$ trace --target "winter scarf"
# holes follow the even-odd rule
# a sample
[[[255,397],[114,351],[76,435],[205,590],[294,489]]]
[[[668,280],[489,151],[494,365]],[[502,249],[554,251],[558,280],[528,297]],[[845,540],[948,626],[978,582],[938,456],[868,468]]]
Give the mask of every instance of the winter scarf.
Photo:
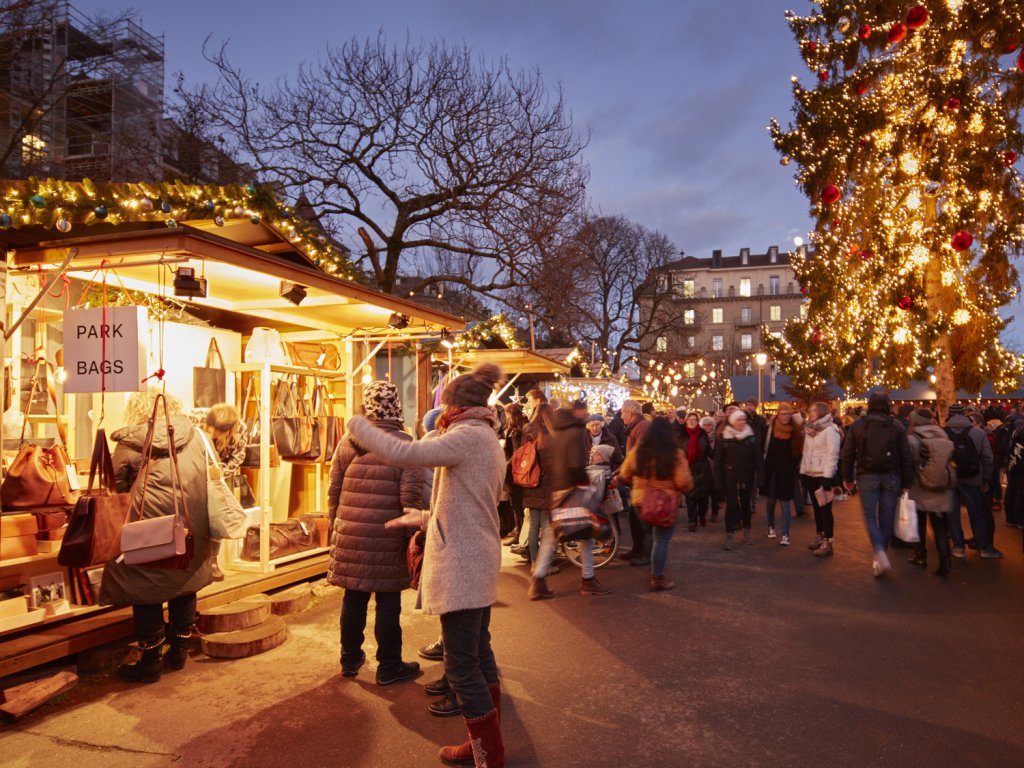
[[[498,427],[492,409],[486,406],[454,407],[449,405],[437,419],[436,426],[439,432],[443,433],[454,424],[460,421],[474,419],[484,421],[494,428]]]
[[[794,424],[791,417],[790,423],[782,423],[780,419],[777,416],[773,421],[772,433],[774,438],[778,440],[790,440],[794,431]]]
[[[820,433],[833,423],[831,414],[827,414],[816,421],[808,421],[804,427],[806,433],[813,437]]]
[[[738,431],[733,428],[731,424],[727,424],[724,428],[722,434],[723,439],[728,440],[743,440],[753,436],[754,432],[749,424],[745,424],[742,430]]]
[[[687,461],[691,465],[698,461],[701,457],[702,453],[700,443],[700,436],[703,431],[699,426],[694,428],[686,427],[686,432],[688,436]]]

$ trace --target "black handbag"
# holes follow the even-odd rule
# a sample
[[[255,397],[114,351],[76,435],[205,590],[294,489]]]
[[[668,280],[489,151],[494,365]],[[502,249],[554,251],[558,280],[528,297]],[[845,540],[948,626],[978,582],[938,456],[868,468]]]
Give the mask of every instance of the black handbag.
[[[271,426],[274,442],[282,459],[289,460],[310,461],[319,459],[322,451],[319,424],[313,415],[311,406],[302,393],[297,391],[294,381],[282,381],[278,385],[272,413]]]
[[[204,367],[195,367],[193,374],[193,399],[196,408],[209,408],[226,401],[226,372],[222,356],[215,338],[211,338]],[[215,363],[219,363],[219,367],[214,367]]]

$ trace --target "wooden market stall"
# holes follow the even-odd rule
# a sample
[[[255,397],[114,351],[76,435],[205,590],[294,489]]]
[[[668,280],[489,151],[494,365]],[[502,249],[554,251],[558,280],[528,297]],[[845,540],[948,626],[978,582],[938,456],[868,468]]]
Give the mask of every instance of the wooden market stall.
[[[272,465],[270,437],[274,386],[284,380],[318,385],[325,394],[321,406],[342,425],[357,410],[362,384],[376,373],[375,359],[392,346],[464,328],[463,319],[370,289],[353,279],[326,239],[282,206],[251,188],[187,187],[183,185],[72,185],[61,181],[48,189],[0,185],[0,244],[7,256],[3,283],[4,359],[9,402],[22,410],[37,357],[56,375],[55,408],[36,396],[26,429],[37,439],[54,438],[57,413],[67,422],[67,447],[82,486],[88,483],[88,457],[102,413],[108,433],[119,427],[130,392],[63,392],[74,372],[61,367],[77,341],[64,324],[65,312],[102,302],[102,294],[133,297],[146,309],[141,341],[148,351],[140,378],[161,374],[135,390],[156,384],[192,408],[194,369],[204,367],[211,340],[215,339],[225,366],[225,399],[259,421],[258,465],[246,471],[255,492],[250,521],[259,530],[257,555],[245,559],[240,547],[225,547],[221,559],[226,578],[200,592],[200,607],[209,607],[317,575],[326,571],[324,538],[308,549],[275,559],[270,550],[270,525],[296,518],[324,517],[329,456]],[[84,604],[21,627],[0,617],[0,677],[126,635],[131,627],[123,610]],[[59,573],[56,544],[45,551],[0,559],[0,590]],[[258,327],[280,337],[291,357],[246,355]],[[415,376],[404,382],[403,400],[415,405],[419,395]],[[186,296],[174,286],[190,269],[192,280],[203,280],[201,292],[186,280]],[[250,385],[258,408],[241,400]]]

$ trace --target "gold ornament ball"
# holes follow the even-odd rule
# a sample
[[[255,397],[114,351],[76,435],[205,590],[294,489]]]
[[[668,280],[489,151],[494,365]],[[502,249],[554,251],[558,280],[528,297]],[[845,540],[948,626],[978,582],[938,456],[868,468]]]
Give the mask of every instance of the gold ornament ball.
[[[783,156],[780,160],[780,165],[784,166],[788,166],[791,162],[791,158],[788,156]]]
[[[851,25],[851,21],[849,17],[843,16],[838,19],[836,24],[836,28],[839,33],[844,34],[850,29]]]
[[[980,41],[982,48],[989,49],[995,45],[996,39],[996,34],[995,30],[988,30],[981,36]]]

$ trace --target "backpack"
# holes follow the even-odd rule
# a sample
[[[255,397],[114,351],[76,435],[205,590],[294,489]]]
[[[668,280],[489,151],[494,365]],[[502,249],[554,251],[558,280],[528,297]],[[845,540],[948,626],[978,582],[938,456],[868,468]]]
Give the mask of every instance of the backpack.
[[[866,420],[859,439],[857,467],[859,472],[871,474],[878,474],[899,472],[899,463],[895,455],[898,432],[891,417],[886,421]]]
[[[524,488],[534,488],[540,486],[541,471],[537,457],[536,437],[529,435],[524,437],[521,446],[513,452],[511,459],[512,479],[515,484]]]
[[[918,481],[921,487],[928,491],[944,491],[948,490],[956,485],[956,474],[950,464],[955,449],[951,441],[935,437],[929,438],[916,437],[919,444],[919,463],[916,468]]]
[[[652,487],[647,487],[642,498],[639,515],[644,522],[655,527],[670,527],[676,523],[676,518],[679,505],[679,498],[674,492]]]
[[[952,461],[957,470],[958,477],[963,480],[975,477],[981,472],[981,463],[978,449],[970,435],[971,429],[954,430],[948,427],[944,429],[952,441],[954,446]]]

